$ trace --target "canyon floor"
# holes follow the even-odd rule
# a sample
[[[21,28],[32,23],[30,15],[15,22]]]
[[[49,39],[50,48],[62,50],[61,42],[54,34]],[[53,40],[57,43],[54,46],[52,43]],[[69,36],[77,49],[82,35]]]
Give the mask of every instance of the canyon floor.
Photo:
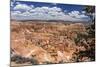
[[[11,21],[11,66],[24,65],[30,65],[47,64],[51,64],[66,63],[83,62],[95,61],[95,35],[92,35],[92,33],[90,33],[90,25],[88,25],[81,23],[72,23],[62,22],[56,23],[58,22],[53,22],[35,21],[26,21],[28,22],[20,21]]]

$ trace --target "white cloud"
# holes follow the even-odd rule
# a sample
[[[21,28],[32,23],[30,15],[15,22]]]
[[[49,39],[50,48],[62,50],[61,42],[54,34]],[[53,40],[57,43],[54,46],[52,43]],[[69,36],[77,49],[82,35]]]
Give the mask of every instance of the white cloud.
[[[53,7],[52,8],[43,6],[44,7],[37,7],[29,11],[32,12],[40,12],[38,13],[42,12],[46,12],[44,13],[49,12],[61,12],[62,11],[61,8]]]
[[[12,9],[17,10],[21,10],[19,11],[23,10],[21,11],[31,10],[33,6],[29,6],[25,4],[23,4],[17,3],[17,5]]]
[[[78,11],[71,11],[71,13],[77,15],[81,13]]]
[[[22,3],[20,3],[20,2],[16,2],[17,5]]]
[[[19,11],[12,11],[10,12],[14,15],[21,14],[21,12]]]
[[[13,6],[13,2],[11,0],[10,6],[12,7]]]
[[[76,18],[87,18],[89,17],[84,14],[82,14],[78,11],[71,11],[69,14],[68,12],[69,16]]]
[[[85,14],[86,12],[87,11],[82,11],[82,14]]]
[[[71,11],[71,12],[66,14],[66,12],[63,12],[61,8],[55,7],[45,7],[47,6],[39,7],[35,7],[32,5],[21,4],[17,4],[14,8],[14,10],[17,10],[15,11],[12,11],[11,14],[12,19],[21,20],[57,20],[72,21],[87,21],[90,19],[85,19],[89,17],[85,15],[78,11]],[[21,13],[21,10],[25,11]]]

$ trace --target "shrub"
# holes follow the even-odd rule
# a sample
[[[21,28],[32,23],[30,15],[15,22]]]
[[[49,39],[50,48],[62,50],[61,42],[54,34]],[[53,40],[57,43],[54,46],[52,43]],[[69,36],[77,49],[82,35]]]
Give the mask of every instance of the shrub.
[[[30,62],[32,64],[38,64],[38,63],[35,59],[31,58],[26,58],[18,55],[14,55],[16,56],[11,57],[11,61],[15,62],[19,64],[26,63],[26,62]]]

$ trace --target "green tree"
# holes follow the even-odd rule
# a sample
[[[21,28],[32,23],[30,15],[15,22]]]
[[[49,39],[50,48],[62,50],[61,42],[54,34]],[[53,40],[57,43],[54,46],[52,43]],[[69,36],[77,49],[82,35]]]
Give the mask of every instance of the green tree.
[[[92,24],[88,27],[89,32],[88,30],[89,36],[90,37],[94,38],[95,36],[95,6],[84,6],[83,11],[87,12],[85,14],[89,16],[91,20]]]
[[[89,16],[92,22],[95,22],[95,15],[94,17],[95,11],[95,6],[84,6],[83,11],[87,12],[85,14]]]

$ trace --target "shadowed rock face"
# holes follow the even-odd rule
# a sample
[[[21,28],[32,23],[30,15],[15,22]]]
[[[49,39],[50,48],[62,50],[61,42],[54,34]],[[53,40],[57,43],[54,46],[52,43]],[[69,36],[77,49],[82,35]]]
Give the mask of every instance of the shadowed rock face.
[[[18,55],[19,56],[26,58],[35,59],[37,62],[37,64],[41,64],[54,63],[61,63],[70,62],[74,62],[78,61],[76,59],[78,55],[77,55],[80,51],[84,51],[87,49],[83,46],[77,46],[77,45],[74,40],[74,38],[77,38],[77,33],[81,32],[82,33],[86,33],[86,31],[85,27],[82,23],[68,24],[70,25],[66,24],[66,25],[62,23],[57,23],[59,24],[55,23],[56,24],[52,23],[35,23],[33,20],[33,23],[20,22],[12,21],[11,24],[11,48],[12,56]],[[87,59],[87,57],[86,57],[82,59]]]

